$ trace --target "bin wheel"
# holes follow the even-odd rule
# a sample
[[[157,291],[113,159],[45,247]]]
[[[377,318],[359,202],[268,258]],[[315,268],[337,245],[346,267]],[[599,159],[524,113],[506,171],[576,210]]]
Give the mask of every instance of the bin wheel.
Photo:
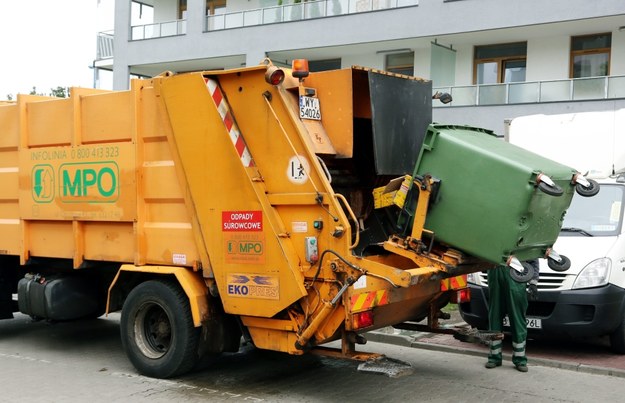
[[[124,304],[122,311],[120,325],[122,345],[129,359],[139,372],[144,375],[157,378],[167,378],[183,374],[194,367],[198,359],[198,348],[200,329],[194,327],[188,299],[182,289],[175,283],[158,280],[151,280],[140,284],[131,291]]]
[[[587,179],[591,186],[585,187],[578,183],[575,188],[576,192],[581,196],[586,197],[591,197],[595,195],[599,192],[600,188],[599,184],[594,180],[590,179]]]
[[[538,188],[545,193],[552,196],[560,196],[564,193],[562,189],[559,185],[555,184],[552,186],[546,183],[541,181],[538,185]]]
[[[548,258],[547,260],[549,268],[557,272],[562,272],[566,271],[570,268],[571,264],[571,262],[569,258],[563,255],[560,255],[561,261],[559,262],[556,260],[552,258]]]
[[[524,272],[520,272],[511,267],[509,269],[511,278],[515,281],[521,283],[525,283],[532,279],[534,275],[534,267],[528,263],[522,262],[524,268]]]

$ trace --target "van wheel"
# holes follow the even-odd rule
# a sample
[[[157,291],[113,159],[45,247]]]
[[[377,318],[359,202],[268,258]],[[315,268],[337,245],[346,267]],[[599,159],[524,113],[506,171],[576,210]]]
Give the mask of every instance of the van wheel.
[[[571,264],[571,262],[569,258],[563,255],[560,255],[561,261],[559,262],[556,260],[552,258],[548,258],[547,261],[549,268],[557,272],[562,272],[566,271],[570,268]]]
[[[129,359],[139,372],[144,375],[157,378],[168,378],[182,374],[192,369],[198,360],[197,356],[200,328],[195,328],[193,322],[187,296],[178,285],[170,282],[158,280],[151,280],[140,284],[131,291],[124,304],[121,316],[121,339],[123,347]]]
[[[610,335],[610,341],[611,349],[614,353],[621,354],[625,354],[625,314],[622,313],[621,316],[622,320],[620,324]]]
[[[600,188],[599,184],[594,180],[590,179],[587,179],[591,186],[585,187],[578,183],[575,187],[576,192],[581,196],[586,197],[591,197],[595,195],[599,192]]]

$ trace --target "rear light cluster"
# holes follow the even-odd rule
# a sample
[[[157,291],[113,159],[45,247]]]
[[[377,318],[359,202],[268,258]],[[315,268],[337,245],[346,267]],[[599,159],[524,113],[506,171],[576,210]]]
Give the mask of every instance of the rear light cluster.
[[[352,315],[353,330],[369,327],[374,325],[374,318],[373,311],[369,310],[370,311],[365,311],[357,313]]]
[[[470,301],[470,289],[468,288],[462,288],[451,292],[451,297],[450,302],[456,304],[468,302]]]

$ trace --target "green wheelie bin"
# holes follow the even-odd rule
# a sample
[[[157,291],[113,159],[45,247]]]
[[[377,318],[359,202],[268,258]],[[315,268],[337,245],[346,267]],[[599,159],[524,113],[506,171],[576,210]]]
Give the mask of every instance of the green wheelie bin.
[[[512,256],[521,261],[543,257],[556,241],[566,212],[575,190],[578,171],[508,143],[499,138],[491,131],[464,126],[429,125],[415,169],[415,174],[422,175],[428,174],[441,181],[437,193],[430,202],[425,228],[433,232],[436,240],[474,256],[498,264],[508,264]]]

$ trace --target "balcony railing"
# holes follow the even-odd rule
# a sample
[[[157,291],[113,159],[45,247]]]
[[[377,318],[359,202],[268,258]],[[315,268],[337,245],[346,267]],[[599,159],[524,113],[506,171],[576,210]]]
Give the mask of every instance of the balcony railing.
[[[144,25],[134,26],[131,27],[131,40],[139,40],[157,38],[171,36],[182,35],[186,34],[186,20],[172,20],[174,21],[169,21]]]
[[[105,32],[99,32],[97,35],[97,50],[96,59],[101,60],[113,58],[114,52],[114,31],[107,31]]]
[[[476,106],[549,102],[625,98],[625,76],[607,76],[605,77],[597,77],[559,80],[480,85],[445,87],[435,87],[433,91],[447,92],[452,95],[453,101],[445,105],[438,102],[433,103],[434,107],[455,106]]]
[[[211,15],[206,17],[206,30],[210,31],[249,26],[260,25],[334,16],[403,7],[419,5],[419,0],[317,0],[264,8],[245,10],[217,15]]]

